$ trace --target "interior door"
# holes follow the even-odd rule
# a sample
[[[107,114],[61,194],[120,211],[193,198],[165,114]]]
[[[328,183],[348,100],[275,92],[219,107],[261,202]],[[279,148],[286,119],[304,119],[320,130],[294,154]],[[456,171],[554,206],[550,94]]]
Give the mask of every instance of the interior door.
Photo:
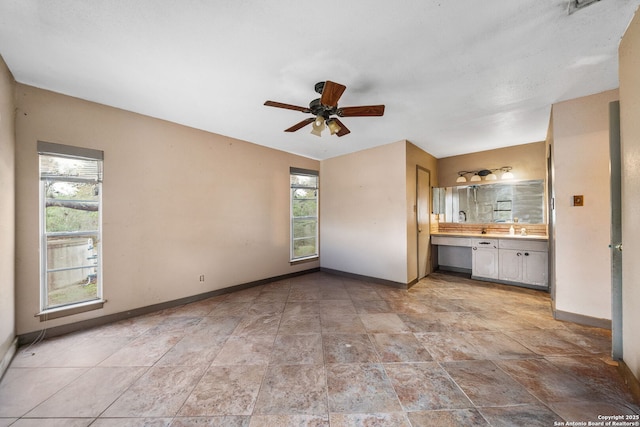
[[[555,283],[555,207],[554,176],[554,170],[553,145],[549,145],[549,150],[547,160],[547,199],[548,207],[547,211],[548,219],[548,234],[549,238],[548,247],[548,283],[550,295],[552,301],[554,313],[555,313],[555,301],[556,297],[555,292],[556,290]]]
[[[430,171],[418,165],[416,175],[416,211],[417,231],[418,281],[429,274],[430,259],[431,255],[430,242],[430,216],[431,210],[430,206],[431,202],[430,179]]]
[[[619,101],[609,103],[610,129],[610,153],[611,219],[611,238],[610,242],[611,254],[612,311],[612,359],[617,360],[622,359],[622,243],[621,168],[620,117]]]

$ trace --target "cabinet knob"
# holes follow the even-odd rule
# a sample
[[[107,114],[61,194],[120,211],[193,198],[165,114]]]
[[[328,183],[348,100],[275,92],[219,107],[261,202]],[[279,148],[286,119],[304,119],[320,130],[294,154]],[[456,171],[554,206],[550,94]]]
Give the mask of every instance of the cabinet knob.
[[[517,252],[517,256],[521,256],[522,254],[519,252]]]
[[[527,252],[525,252],[525,256],[529,256],[529,253]]]
[[[476,249],[477,251],[477,247],[476,247],[471,248],[475,251]]]

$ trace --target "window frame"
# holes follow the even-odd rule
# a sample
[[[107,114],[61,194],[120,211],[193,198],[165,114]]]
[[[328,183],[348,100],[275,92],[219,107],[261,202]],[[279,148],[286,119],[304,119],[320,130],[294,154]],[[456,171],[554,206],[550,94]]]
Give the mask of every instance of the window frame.
[[[319,198],[319,171],[292,167],[291,166],[289,175],[290,189],[290,263],[296,263],[311,260],[315,260],[319,258]],[[305,238],[312,238],[310,236],[300,237],[296,238],[294,230],[295,220],[301,218],[311,219],[315,221],[315,235],[312,237],[315,242],[315,251],[312,255],[294,256],[295,247],[294,246],[295,241]],[[294,217],[294,194],[296,189],[315,190],[316,211],[314,216]],[[315,186],[294,185],[292,182],[292,176],[300,176],[313,177],[317,180]]]
[[[101,308],[105,301],[103,297],[103,284],[102,229],[103,217],[102,188],[104,155],[103,151],[99,150],[53,143],[38,141],[37,147],[38,155],[39,205],[39,229],[40,269],[40,312],[36,314],[43,321]],[[96,297],[75,302],[65,303],[57,305],[49,305],[48,282],[48,273],[52,272],[48,268],[48,241],[49,237],[96,237],[97,249],[95,269],[96,273]],[[47,232],[46,225],[47,216],[46,207],[46,194],[45,183],[50,181],[81,183],[92,183],[97,186],[98,219],[97,230],[63,231],[57,231]],[[97,162],[97,171],[95,179],[64,176],[59,178],[43,177],[41,166],[42,156],[46,156]],[[76,269],[80,267],[71,267],[66,269]]]

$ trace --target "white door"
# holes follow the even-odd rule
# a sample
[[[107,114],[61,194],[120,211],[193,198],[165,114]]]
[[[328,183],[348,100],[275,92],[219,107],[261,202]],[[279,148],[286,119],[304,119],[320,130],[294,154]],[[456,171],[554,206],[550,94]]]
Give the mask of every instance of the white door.
[[[418,165],[416,175],[416,187],[417,191],[416,198],[417,241],[418,243],[417,253],[418,259],[418,281],[430,273],[431,256],[430,245],[430,215],[431,211],[430,206],[431,199],[430,194],[430,172]]]

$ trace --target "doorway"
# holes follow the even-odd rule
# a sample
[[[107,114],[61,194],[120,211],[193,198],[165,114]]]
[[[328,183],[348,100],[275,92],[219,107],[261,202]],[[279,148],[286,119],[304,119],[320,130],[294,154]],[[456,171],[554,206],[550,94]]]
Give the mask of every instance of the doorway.
[[[418,274],[417,279],[420,280],[429,274],[431,262],[430,234],[431,200],[430,171],[420,166],[416,166],[416,208],[417,238]]]

